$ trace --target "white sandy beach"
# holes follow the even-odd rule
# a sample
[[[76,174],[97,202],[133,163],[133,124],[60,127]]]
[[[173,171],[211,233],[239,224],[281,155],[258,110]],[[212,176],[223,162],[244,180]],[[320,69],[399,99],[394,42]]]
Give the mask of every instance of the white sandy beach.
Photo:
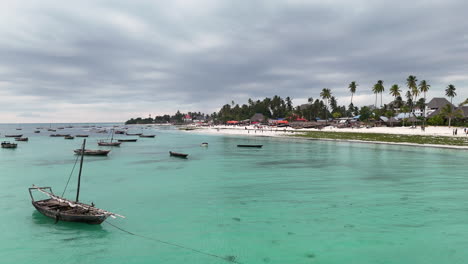
[[[458,127],[442,127],[434,126],[426,127],[425,131],[422,131],[420,127],[413,128],[409,127],[382,127],[360,128],[337,128],[333,126],[326,127],[321,130],[315,129],[293,129],[289,127],[285,128],[276,128],[264,127],[260,128],[256,126],[234,126],[218,125],[220,126],[203,127],[199,127],[199,129],[189,131],[187,132],[194,133],[228,135],[235,135],[269,137],[286,137],[291,136],[293,131],[297,132],[320,131],[337,132],[373,133],[395,134],[404,135],[446,136],[449,137],[468,137],[464,132],[464,128]],[[404,145],[413,146],[420,146],[442,148],[461,149],[468,150],[468,146],[441,145],[427,144],[402,143],[384,142],[353,140],[342,139],[338,141],[356,142],[378,144]],[[457,129],[457,135],[453,135],[454,129]],[[337,141],[335,139],[320,139],[323,140]]]
[[[337,128],[331,125],[320,130],[316,129],[293,129],[289,127],[285,128],[276,128],[264,127],[260,128],[252,125],[248,126],[235,126],[217,125],[219,126],[201,127],[194,131],[201,133],[235,135],[262,136],[283,136],[288,135],[292,132],[323,131],[321,132],[343,132],[366,133],[398,134],[401,135],[416,135],[437,136],[460,137],[464,137],[468,136],[464,132],[464,128],[458,127],[450,127],[428,126],[424,131],[419,127],[414,128],[408,127],[382,127],[360,128]],[[453,129],[457,129],[457,135],[453,136]]]

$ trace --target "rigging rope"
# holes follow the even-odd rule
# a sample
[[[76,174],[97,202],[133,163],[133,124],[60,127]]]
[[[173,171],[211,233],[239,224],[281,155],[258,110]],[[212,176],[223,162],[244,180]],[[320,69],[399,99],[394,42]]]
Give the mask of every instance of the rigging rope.
[[[75,155],[77,156],[73,167],[68,179],[65,187],[62,193],[61,197],[63,197],[65,192],[66,192],[66,190],[68,186],[70,180],[75,168],[78,161],[78,157],[79,159],[80,155]]]
[[[112,226],[121,231],[131,235],[139,237],[157,242],[179,248],[195,252],[204,255],[224,260],[225,261],[238,264],[243,264],[233,259],[232,259],[228,257],[224,257],[210,253],[205,252],[192,248],[169,242],[149,237],[137,234],[126,230],[111,223],[107,221],[103,222],[106,223]]]

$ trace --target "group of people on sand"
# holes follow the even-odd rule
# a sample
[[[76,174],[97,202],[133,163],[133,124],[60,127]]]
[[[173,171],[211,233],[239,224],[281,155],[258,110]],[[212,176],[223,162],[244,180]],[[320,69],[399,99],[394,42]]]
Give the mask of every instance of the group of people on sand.
[[[453,129],[452,133],[454,134],[452,135],[457,135],[458,134],[458,130],[456,127],[455,129]],[[466,136],[468,136],[468,128],[464,128],[464,130],[463,131]]]

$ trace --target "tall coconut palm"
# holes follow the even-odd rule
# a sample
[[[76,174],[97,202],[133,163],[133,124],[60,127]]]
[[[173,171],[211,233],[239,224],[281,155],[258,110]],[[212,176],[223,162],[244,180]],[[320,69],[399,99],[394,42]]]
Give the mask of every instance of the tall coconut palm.
[[[416,102],[417,94],[418,96],[419,92],[417,84],[417,80],[416,76],[410,75],[406,80],[406,82],[407,86],[411,93],[411,94],[413,97],[411,101],[413,102],[410,107],[410,111],[414,116],[413,110],[414,102]]]
[[[353,97],[353,96],[356,91],[358,84],[354,81],[352,81],[349,85],[348,87],[352,95],[351,99],[351,103],[352,105]]]
[[[374,84],[374,86],[372,88],[372,92],[376,95],[375,99],[375,103],[374,105],[376,109],[377,107],[377,96],[379,92],[379,89],[378,84]]]
[[[394,103],[392,103],[393,109],[395,106],[395,101],[396,101],[398,96],[401,96],[401,92],[400,87],[396,84],[395,84],[391,86],[390,91],[390,95],[392,95],[395,99],[394,98]]]
[[[382,106],[382,94],[384,90],[383,82],[382,80],[378,80],[376,84],[375,83],[372,89],[373,93],[377,94],[376,95],[375,106],[376,109],[377,107],[377,96],[380,92],[381,96],[381,108]]]
[[[446,91],[446,96],[450,97],[450,103],[451,103],[450,107],[452,107],[452,101],[453,97],[455,97],[457,95],[455,91],[456,89],[454,85],[453,84],[449,84],[451,85],[448,85],[445,91]],[[449,128],[451,125],[451,120],[452,116],[449,116]]]
[[[426,80],[422,80],[419,85],[419,89],[424,95],[424,102],[426,102],[426,94],[430,88],[431,86],[428,84],[427,84]],[[426,118],[426,106],[425,104],[421,107],[423,107],[423,115],[424,119],[423,120],[423,126],[425,126]]]
[[[391,86],[390,91],[390,95],[391,95],[396,98],[396,97],[401,96],[401,92],[400,87],[396,84],[395,84]]]
[[[328,102],[332,95],[331,92],[331,90],[327,88],[323,88],[321,93],[320,94],[321,98],[325,100],[326,100],[325,110],[326,116],[326,122],[328,122]]]
[[[383,106],[383,102],[382,97],[383,93],[385,90],[383,83],[383,81],[382,80],[378,80],[377,85],[378,83],[378,92],[380,93],[381,97],[381,109]]]
[[[450,101],[452,104],[452,99],[457,95],[455,91],[456,89],[454,85],[453,84],[449,84],[451,85],[448,85],[445,91],[446,91],[446,96],[450,97],[451,100]]]
[[[440,114],[444,117],[449,119],[449,128],[451,125],[451,119],[454,118],[462,118],[463,116],[463,114],[461,110],[459,109],[455,109],[452,105],[446,104],[441,110]]]
[[[410,89],[413,95],[413,96],[417,96],[418,92],[419,93],[417,84],[417,80],[416,76],[410,75],[406,80],[407,87]]]

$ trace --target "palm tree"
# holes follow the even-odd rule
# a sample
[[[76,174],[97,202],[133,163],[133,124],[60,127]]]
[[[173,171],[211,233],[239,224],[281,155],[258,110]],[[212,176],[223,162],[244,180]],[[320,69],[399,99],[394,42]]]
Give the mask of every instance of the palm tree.
[[[331,94],[331,90],[327,88],[323,88],[321,93],[320,94],[321,98],[325,100],[326,100],[325,110],[326,116],[326,122],[328,122],[328,102],[332,95]]]
[[[390,95],[391,95],[396,98],[396,97],[401,96],[401,92],[400,87],[396,84],[395,84],[391,86],[390,91]]]
[[[382,80],[378,80],[377,84],[378,86],[378,91],[381,95],[381,109],[383,105],[382,99],[382,95],[385,89],[384,90],[383,82]]]
[[[373,89],[372,87],[372,92],[376,95],[375,99],[375,103],[374,105],[376,109],[377,107],[377,94],[379,93],[379,89],[378,84],[374,84]]]
[[[452,101],[453,97],[457,95],[455,91],[456,89],[454,85],[453,84],[449,84],[451,85],[448,85],[445,91],[446,91],[446,96],[450,97],[451,99],[451,103],[452,105]]]
[[[401,92],[400,87],[396,84],[395,84],[391,86],[390,91],[390,95],[392,95],[395,99],[394,98],[394,103],[392,103],[393,108],[395,108],[395,103],[397,99],[398,96],[401,96]]]
[[[415,101],[416,98],[419,93],[418,87],[417,84],[417,80],[416,76],[411,75],[407,78],[406,82],[407,86],[411,92],[414,97],[413,101]]]
[[[451,119],[454,118],[459,118],[463,117],[462,113],[460,109],[455,109],[452,105],[446,104],[441,110],[440,114],[446,118],[450,119],[449,120],[449,128],[451,125]]]
[[[419,85],[419,88],[420,92],[424,93],[424,102],[426,102],[426,94],[430,88],[431,86],[428,84],[427,84],[426,80],[422,80]],[[424,116],[423,123],[423,127],[425,127],[426,117],[426,106],[425,104],[421,107],[423,107],[423,118]]]
[[[349,85],[348,87],[352,95],[351,99],[351,103],[352,105],[353,97],[353,96],[356,91],[358,84],[354,81],[352,81]]]
[[[409,88],[410,92],[410,93],[413,97],[411,101],[413,102],[410,107],[410,114],[411,112],[414,116],[413,110],[414,102],[416,102],[416,99],[419,93],[418,87],[417,84],[417,80],[416,76],[410,75],[406,80],[407,87]],[[413,124],[414,126],[414,123]]]
[[[450,108],[452,108],[452,101],[453,97],[457,95],[455,91],[456,89],[454,85],[453,84],[449,84],[451,85],[448,85],[445,91],[446,91],[446,96],[450,97],[450,104],[451,102]],[[452,116],[450,115],[448,115],[449,121],[449,128],[451,125],[451,120]]]

